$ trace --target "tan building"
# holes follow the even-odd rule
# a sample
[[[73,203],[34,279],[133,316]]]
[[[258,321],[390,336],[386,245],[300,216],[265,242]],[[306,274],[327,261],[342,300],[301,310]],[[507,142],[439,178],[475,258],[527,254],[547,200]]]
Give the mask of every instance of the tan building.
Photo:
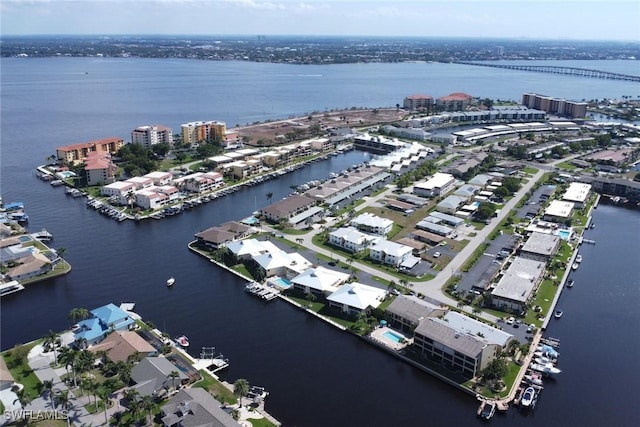
[[[473,103],[474,97],[465,93],[457,92],[449,95],[437,98],[436,102],[436,106],[437,110],[442,111],[463,111],[469,106]]]
[[[531,93],[524,93],[522,99],[522,104],[529,108],[533,108],[544,111],[548,113],[575,118],[583,118],[586,116],[587,108],[587,102],[577,102],[559,98],[555,98],[548,96]]]
[[[226,125],[224,122],[212,121],[201,121],[197,122],[192,122],[181,125],[183,144],[192,144],[202,142],[217,140],[221,142],[225,141],[226,135]]]
[[[90,153],[94,152],[105,153],[113,155],[122,147],[124,146],[124,141],[122,138],[112,137],[89,142],[57,147],[56,154],[59,160],[66,164],[71,164],[80,163],[86,160]]]
[[[112,183],[115,181],[116,175],[118,168],[111,160],[111,156],[109,153],[95,152],[90,152],[85,161],[86,165],[84,170],[85,170],[88,186],[102,185]]]
[[[418,94],[405,97],[403,103],[403,108],[410,110],[424,109],[429,111],[433,109],[434,101],[433,97],[426,95],[421,94]]]

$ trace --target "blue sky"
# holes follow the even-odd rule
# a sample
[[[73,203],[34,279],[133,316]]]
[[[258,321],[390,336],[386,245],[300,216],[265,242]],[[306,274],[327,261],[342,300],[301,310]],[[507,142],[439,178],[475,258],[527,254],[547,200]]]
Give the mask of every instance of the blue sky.
[[[1,35],[114,34],[183,34],[342,35],[453,37],[482,37],[548,39],[623,40],[640,41],[640,0],[634,0],[345,0],[69,0],[0,0]]]

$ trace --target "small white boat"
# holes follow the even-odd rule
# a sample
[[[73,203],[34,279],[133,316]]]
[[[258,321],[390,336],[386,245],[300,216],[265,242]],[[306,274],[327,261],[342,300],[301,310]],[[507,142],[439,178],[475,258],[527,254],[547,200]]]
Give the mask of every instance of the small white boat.
[[[177,343],[182,347],[187,347],[189,346],[189,342],[188,338],[184,335],[181,336],[177,338],[176,339]]]
[[[543,356],[537,356],[539,357],[535,357],[534,361],[538,364],[543,365],[555,365],[555,361],[556,362],[554,359]]]
[[[563,313],[563,311],[561,310],[556,310],[554,314],[554,317],[558,319],[562,317]]]
[[[575,280],[569,280],[567,284],[568,289],[569,288],[572,288],[573,287],[575,282],[573,281]]]
[[[570,267],[574,270],[577,270],[579,266],[579,264],[577,263],[573,263],[572,267]]]
[[[578,254],[576,257],[575,261],[577,262],[575,263],[581,263],[582,261],[582,255]]]
[[[16,281],[12,281],[10,282],[5,284],[1,284],[0,287],[0,296],[5,296],[25,289],[23,285]]]
[[[527,382],[529,384],[533,385],[542,386],[543,382],[539,375],[535,374],[533,375],[525,375],[524,378]]]
[[[478,410],[478,416],[484,420],[488,420],[492,418],[496,411],[496,404],[495,402],[487,401],[483,401]]]
[[[167,287],[171,287],[175,283],[175,279],[174,277],[170,277],[167,281],[166,283]]]
[[[521,405],[524,407],[531,407],[534,401],[536,394],[536,390],[532,387],[527,387],[524,392],[521,399]]]
[[[543,364],[532,363],[530,366],[531,369],[538,372],[542,373],[543,375],[554,376],[562,372],[559,368],[557,368],[551,364],[541,365]]]

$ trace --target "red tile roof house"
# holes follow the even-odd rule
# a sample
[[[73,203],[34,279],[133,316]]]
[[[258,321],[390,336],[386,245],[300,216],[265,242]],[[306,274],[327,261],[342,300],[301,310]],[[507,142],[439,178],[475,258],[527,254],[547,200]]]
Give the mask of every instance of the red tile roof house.
[[[456,92],[442,97],[437,98],[436,103],[436,109],[440,111],[463,111],[474,102],[474,97],[465,93],[460,92]]]

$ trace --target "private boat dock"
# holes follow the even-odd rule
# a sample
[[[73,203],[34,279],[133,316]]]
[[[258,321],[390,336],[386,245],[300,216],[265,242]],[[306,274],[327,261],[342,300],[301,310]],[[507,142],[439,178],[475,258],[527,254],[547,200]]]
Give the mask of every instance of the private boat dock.
[[[279,292],[277,290],[268,287],[257,282],[252,282],[245,286],[246,291],[263,299],[267,301],[271,301],[279,296]]]
[[[216,354],[215,347],[202,347],[199,359],[195,359],[193,364],[195,368],[199,370],[204,369],[214,374],[228,367],[229,366],[228,359],[224,357],[223,353]]]

